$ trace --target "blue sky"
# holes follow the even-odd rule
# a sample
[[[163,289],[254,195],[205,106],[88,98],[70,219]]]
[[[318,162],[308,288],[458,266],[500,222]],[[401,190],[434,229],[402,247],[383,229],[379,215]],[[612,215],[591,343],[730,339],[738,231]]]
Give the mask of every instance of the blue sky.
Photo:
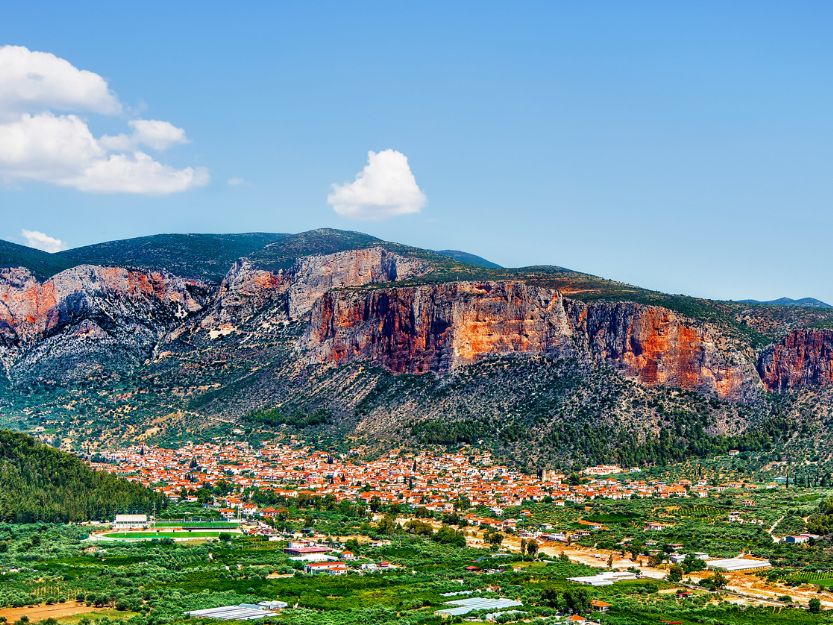
[[[663,2],[391,3],[143,3],[131,9],[120,3],[29,3],[4,6],[0,43],[48,53],[100,76],[118,103],[118,112],[87,103],[79,108],[49,104],[47,116],[76,115],[101,145],[113,145],[95,159],[122,155],[135,165],[134,148],[150,155],[148,162],[190,175],[179,190],[146,194],[121,178],[117,184],[45,171],[4,170],[0,145],[0,238],[22,242],[22,229],[43,232],[71,246],[161,232],[298,231],[323,226],[353,229],[423,247],[465,249],[506,265],[557,264],[665,291],[717,298],[815,296],[833,302],[833,79],[833,4],[818,2]],[[364,211],[361,189],[345,188],[351,210],[334,211],[333,184],[348,186],[368,163],[368,152],[388,151],[384,168],[365,176],[393,205],[376,220],[353,219]],[[187,143],[173,139],[156,151],[128,125],[134,120],[162,120],[187,134]],[[4,124],[41,111],[7,104]]]

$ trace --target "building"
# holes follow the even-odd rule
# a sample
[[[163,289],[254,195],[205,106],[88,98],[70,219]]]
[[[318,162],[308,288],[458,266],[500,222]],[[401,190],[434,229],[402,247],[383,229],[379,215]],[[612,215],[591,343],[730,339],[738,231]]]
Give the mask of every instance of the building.
[[[288,603],[279,601],[264,601],[257,604],[243,604],[198,610],[191,611],[184,613],[187,615],[202,618],[208,618],[222,620],[254,620],[276,615],[276,611],[287,607]]]
[[[345,562],[337,561],[331,562],[311,562],[305,565],[304,572],[308,574],[316,574],[339,575],[347,573],[349,570],[347,565]]]
[[[802,533],[804,534],[786,536],[784,539],[784,542],[790,544],[802,544],[819,538],[819,536],[814,534]]]
[[[585,585],[596,586],[609,586],[620,581],[637,579],[637,575],[629,571],[615,571],[611,572],[605,572],[591,576],[568,577],[568,581]]]
[[[462,616],[470,612],[484,610],[504,610],[507,608],[514,608],[523,606],[522,602],[503,598],[493,598],[472,597],[468,598],[444,602],[446,606],[452,606],[437,611],[436,614],[445,617]],[[496,617],[500,613],[493,615]]]
[[[145,529],[149,527],[149,523],[147,515],[143,514],[117,514],[111,525],[113,529],[121,530],[134,529]]]
[[[591,602],[591,606],[593,609],[603,613],[607,612],[613,605],[604,601],[594,599]]]
[[[291,545],[283,550],[289,555],[291,559],[309,562],[318,562],[333,559],[327,555],[331,550],[330,548],[316,545]]]
[[[714,570],[720,570],[728,572],[761,569],[771,567],[771,563],[767,560],[763,560],[740,557],[736,558],[718,559],[706,561],[706,568]]]

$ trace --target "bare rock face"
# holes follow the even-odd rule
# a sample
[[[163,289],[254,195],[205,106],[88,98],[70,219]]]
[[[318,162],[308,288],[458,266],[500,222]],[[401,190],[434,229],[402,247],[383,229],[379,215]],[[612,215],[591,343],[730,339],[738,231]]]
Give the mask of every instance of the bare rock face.
[[[545,352],[567,346],[570,330],[560,295],[554,291],[511,282],[462,283],[383,289],[366,293],[330,292],[315,304],[306,341],[317,361],[336,364],[358,358],[367,358],[397,373],[442,373],[492,354],[529,354]]]
[[[48,344],[51,352],[72,349],[66,345],[76,342],[101,339],[104,335],[114,339],[122,351],[146,351],[153,340],[164,330],[202,309],[209,290],[202,283],[180,279],[165,273],[135,271],[119,268],[82,265],[64,271],[41,283],[27,270],[20,268],[0,269],[0,356],[7,367],[29,349],[37,347],[43,351]]]
[[[289,285],[289,278],[282,273],[274,273],[253,267],[247,259],[241,259],[235,263],[222,281],[209,313],[201,322],[202,327],[208,329],[229,326],[246,320],[271,303],[281,301]]]
[[[765,349],[758,362],[758,368],[761,378],[768,389],[782,391],[805,387],[833,385],[833,329],[802,329],[790,332],[780,342]]]
[[[202,328],[215,330],[244,322],[270,304],[282,306],[287,320],[299,319],[309,312],[315,301],[331,289],[360,286],[405,279],[426,273],[430,268],[427,262],[402,256],[380,247],[375,247],[323,255],[303,257],[297,260],[290,270],[271,272],[256,268],[247,259],[242,259],[233,266],[222,282],[211,312],[201,323]]]
[[[558,291],[517,282],[467,282],[413,287],[391,288],[362,293],[340,291],[328,293],[313,306],[311,323],[304,342],[314,362],[337,364],[362,358],[381,365],[396,373],[443,373],[494,355],[576,353],[613,366],[647,385],[661,385],[713,392],[722,397],[735,397],[760,386],[751,356],[709,327],[681,317],[667,309],[636,304],[583,303],[563,298]]]
[[[405,257],[380,247],[365,248],[319,256],[311,256],[300,258],[292,269],[293,277],[289,292],[288,315],[295,320],[309,311],[317,300],[329,290],[340,288],[403,280],[425,274],[431,268],[427,262],[417,259]]]
[[[707,324],[696,322],[665,308],[626,302],[613,303],[598,302],[587,305],[572,305],[572,318],[576,333],[594,357],[609,363],[645,384],[677,387],[692,390],[709,390],[724,398],[738,397],[759,386],[753,365],[754,355]]]

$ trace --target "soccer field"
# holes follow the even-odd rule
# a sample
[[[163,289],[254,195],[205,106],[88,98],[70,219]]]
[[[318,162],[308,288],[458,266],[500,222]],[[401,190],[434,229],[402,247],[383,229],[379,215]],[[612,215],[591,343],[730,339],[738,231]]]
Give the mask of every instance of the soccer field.
[[[185,539],[212,538],[218,538],[221,532],[217,531],[162,531],[158,532],[152,531],[145,531],[143,532],[121,532],[105,534],[104,538],[129,539],[147,539],[162,538]]]
[[[240,525],[236,522],[214,521],[158,521],[153,525],[158,528],[194,528],[217,529],[235,529]]]

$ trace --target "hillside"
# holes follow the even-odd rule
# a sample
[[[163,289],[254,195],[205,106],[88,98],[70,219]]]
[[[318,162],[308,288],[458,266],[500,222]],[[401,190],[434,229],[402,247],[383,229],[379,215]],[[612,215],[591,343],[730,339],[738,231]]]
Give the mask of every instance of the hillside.
[[[82,264],[113,266],[151,270],[163,270],[184,278],[196,278],[217,282],[224,276],[231,264],[239,258],[253,253],[288,236],[284,234],[264,233],[246,233],[242,234],[165,234],[108,242],[72,249],[54,254],[67,267]]]
[[[322,229],[293,235],[167,235],[111,244],[133,255],[128,267],[77,265],[44,280],[23,267],[0,270],[0,359],[7,373],[0,386],[0,420],[22,429],[42,424],[91,449],[138,440],[166,441],[198,439],[242,428],[249,436],[301,435],[380,450],[394,445],[481,443],[523,465],[611,461],[655,462],[734,447],[814,452],[819,459],[833,456],[830,397],[833,387],[833,309],[723,302],[660,293],[555,266],[510,269],[476,264],[467,254],[452,256],[384,241],[361,233]],[[219,245],[223,250],[209,267],[207,259]],[[79,261],[95,257],[76,251]],[[236,253],[259,246],[239,259]]]
[[[477,255],[458,250],[437,250],[436,253],[453,259],[459,262],[470,265],[490,269],[501,269],[501,266]]]
[[[29,247],[12,243],[7,241],[0,240],[0,268],[26,267],[36,276],[42,280],[70,267],[73,263],[58,256]]]
[[[49,447],[26,435],[0,429],[0,522],[78,522],[90,520],[108,520],[118,511],[138,511],[149,512],[163,503],[162,498],[141,486],[106,473],[95,472],[75,456]]]
[[[740,303],[755,305],[768,306],[802,307],[809,308],[823,308],[828,309],[833,307],[829,304],[815,298],[809,297],[795,299],[784,297],[776,299],[764,301],[758,300],[739,300]]]

